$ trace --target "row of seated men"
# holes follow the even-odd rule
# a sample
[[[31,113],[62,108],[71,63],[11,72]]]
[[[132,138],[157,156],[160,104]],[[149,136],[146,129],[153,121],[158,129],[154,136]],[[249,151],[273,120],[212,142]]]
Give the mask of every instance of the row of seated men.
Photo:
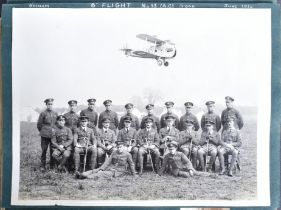
[[[89,119],[87,116],[80,116],[80,126],[74,131],[73,136],[71,130],[65,126],[66,117],[60,114],[57,118],[57,126],[54,130],[51,140],[52,156],[58,163],[58,169],[62,170],[72,151],[73,151],[75,174],[79,174],[80,160],[80,154],[88,153],[90,160],[89,160],[91,170],[95,170],[98,163],[102,163],[103,157],[108,154],[108,159],[110,159],[118,144],[122,144],[123,149],[132,156],[133,172],[139,165],[139,174],[143,174],[143,164],[144,156],[148,154],[153,162],[153,168],[156,172],[160,172],[160,157],[164,158],[163,164],[165,165],[165,156],[168,155],[168,146],[171,142],[177,143],[177,148],[187,160],[186,165],[190,173],[197,168],[197,160],[199,160],[200,169],[210,171],[212,166],[218,154],[220,165],[220,174],[225,174],[224,154],[232,154],[232,159],[227,174],[232,177],[232,171],[237,159],[239,152],[239,148],[241,145],[241,137],[239,129],[235,128],[235,116],[229,116],[227,119],[227,127],[222,133],[221,138],[215,127],[215,122],[211,118],[206,120],[206,128],[202,133],[200,138],[194,128],[194,121],[186,119],[186,129],[180,133],[174,126],[175,118],[170,115],[165,117],[166,129],[160,129],[159,134],[153,127],[154,119],[150,117],[145,118],[145,128],[138,131],[131,127],[132,118],[129,116],[124,117],[124,128],[118,132],[117,139],[114,131],[110,129],[110,119],[105,117],[102,121],[102,129],[96,130],[88,127]],[[208,166],[203,158],[210,154],[211,157]],[[108,164],[108,160],[107,162],[103,164]]]

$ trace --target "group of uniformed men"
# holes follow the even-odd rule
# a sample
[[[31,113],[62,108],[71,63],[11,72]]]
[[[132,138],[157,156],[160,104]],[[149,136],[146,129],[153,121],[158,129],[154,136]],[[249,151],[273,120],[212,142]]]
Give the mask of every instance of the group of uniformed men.
[[[127,173],[129,167],[132,175],[137,174],[136,169],[140,176],[143,172],[144,159],[151,161],[152,169],[159,175],[168,172],[176,176],[188,177],[193,175],[195,170],[210,171],[218,155],[220,166],[220,174],[227,174],[233,177],[233,172],[239,153],[239,148],[242,144],[240,131],[243,126],[243,120],[241,115],[233,106],[233,97],[225,97],[227,107],[220,116],[214,113],[215,101],[206,101],[208,112],[201,117],[201,126],[202,132],[200,138],[198,132],[200,127],[197,118],[191,111],[193,106],[192,102],[185,102],[186,113],[180,119],[172,111],[174,103],[170,101],[165,103],[168,112],[163,114],[160,119],[153,114],[154,104],[146,105],[147,115],[143,117],[140,124],[137,117],[132,114],[133,104],[129,103],[125,105],[126,113],[119,121],[117,113],[111,110],[112,100],[104,100],[105,111],[99,114],[95,110],[96,99],[88,99],[88,108],[80,112],[80,116],[76,113],[77,101],[73,100],[68,101],[70,111],[63,115],[59,115],[52,109],[54,99],[50,98],[45,100],[46,110],[40,114],[37,125],[41,138],[41,145],[42,151],[40,168],[43,173],[46,169],[46,152],[50,144],[50,167],[56,167],[59,172],[67,171],[65,165],[73,152],[75,174],[77,178],[88,178],[98,176],[109,176],[114,177],[121,176]],[[79,173],[81,154],[86,155],[91,169],[85,173],[85,166],[83,172]],[[231,155],[230,165],[226,172],[225,158]],[[206,161],[209,154],[210,160]],[[219,134],[222,125],[222,130]]]

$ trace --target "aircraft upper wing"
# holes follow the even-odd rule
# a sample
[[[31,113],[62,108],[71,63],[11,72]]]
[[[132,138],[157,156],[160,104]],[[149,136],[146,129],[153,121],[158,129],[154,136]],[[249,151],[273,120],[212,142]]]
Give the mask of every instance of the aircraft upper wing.
[[[166,42],[155,37],[145,34],[138,34],[136,37],[143,40],[153,43],[156,43],[157,45],[161,45],[165,43]]]

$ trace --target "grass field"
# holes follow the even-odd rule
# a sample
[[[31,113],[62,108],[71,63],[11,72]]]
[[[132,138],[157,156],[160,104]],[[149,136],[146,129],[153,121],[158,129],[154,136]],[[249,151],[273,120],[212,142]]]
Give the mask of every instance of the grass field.
[[[157,176],[150,171],[146,171],[141,177],[134,178],[129,176],[115,179],[81,180],[76,180],[72,174],[59,174],[49,170],[45,173],[39,172],[41,150],[40,145],[40,138],[35,123],[21,122],[20,144],[21,148],[20,161],[20,178],[19,199],[28,200],[30,199],[35,200],[59,200],[63,199],[80,200],[132,200],[130,199],[139,200],[172,199],[195,200],[231,200],[242,199],[248,200],[255,199],[257,195],[256,162],[256,121],[245,121],[247,122],[242,131],[243,139],[243,144],[241,150],[241,172],[232,177],[225,176],[219,176],[213,173],[205,173],[199,176],[192,177],[187,179],[183,178],[177,178],[167,175],[160,177]]]

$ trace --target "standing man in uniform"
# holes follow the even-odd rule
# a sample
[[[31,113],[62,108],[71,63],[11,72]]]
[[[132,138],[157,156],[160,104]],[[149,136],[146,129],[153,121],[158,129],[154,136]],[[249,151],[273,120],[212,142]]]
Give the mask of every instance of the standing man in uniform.
[[[86,116],[81,116],[80,119],[80,127],[75,130],[73,142],[74,148],[74,159],[75,171],[75,175],[79,175],[80,158],[80,154],[82,153],[86,154],[86,150],[90,157],[90,168],[93,169],[96,167],[97,163],[97,140],[94,133],[93,129],[89,128],[88,125],[88,117]]]
[[[75,112],[75,110],[77,106],[77,101],[75,100],[71,100],[69,101],[68,102],[70,111],[65,114],[64,113],[65,121],[65,126],[71,129],[71,130],[73,134],[75,130],[78,126],[79,119],[79,115]]]
[[[171,174],[177,177],[178,176],[186,178],[193,176],[194,174],[195,169],[193,168],[191,163],[189,159],[181,152],[177,151],[178,146],[178,142],[174,141],[172,141],[168,143],[168,149],[169,153],[164,156],[164,158],[162,166],[159,171],[158,175],[160,175],[161,176],[164,172],[168,165],[171,167]]]
[[[197,167],[197,160],[199,145],[199,137],[197,133],[194,129],[193,122],[194,124],[194,121],[189,119],[187,119],[186,122],[187,129],[183,131],[180,132],[180,141],[179,145],[180,145],[179,151],[183,152],[192,162],[193,167],[196,169]]]
[[[198,151],[199,160],[201,167],[204,170],[202,171],[206,171],[210,172],[212,167],[215,162],[217,154],[217,147],[221,144],[219,132],[218,134],[214,128],[215,121],[210,120],[206,122],[206,130],[202,132],[200,142],[199,140],[199,144],[201,147]],[[210,160],[206,169],[205,164],[207,165],[207,156],[210,155],[212,155],[211,156]],[[206,163],[204,160],[204,156],[206,156]]]
[[[175,128],[177,128],[178,130],[179,124],[179,119],[177,115],[173,113],[172,114],[172,109],[174,105],[174,102],[170,101],[166,102],[165,104],[167,111],[167,113],[166,113],[161,116],[160,123],[160,127],[162,128],[166,127],[165,117],[166,118],[168,116],[173,116],[175,118],[175,122],[174,124]]]
[[[185,129],[187,128],[186,121],[187,119],[193,121],[194,129],[196,131],[200,130],[199,129],[199,123],[195,115],[191,113],[192,107],[193,107],[193,103],[191,102],[187,102],[183,105],[185,105],[186,113],[180,118],[179,129],[181,131],[187,130]]]
[[[231,155],[232,157],[230,165],[228,172],[228,176],[233,176],[233,175],[232,171],[235,165],[238,158],[239,152],[239,147],[242,145],[241,136],[239,129],[235,128],[234,123],[235,125],[235,118],[230,116],[227,120],[227,125],[228,123],[227,129],[225,129],[222,133],[222,145],[218,150],[218,155],[220,162],[220,166],[221,170],[220,175],[224,174],[226,172],[225,169],[225,162],[224,160],[226,154],[228,159],[228,155]]]
[[[131,127],[132,118],[129,116],[127,116],[123,119],[125,127],[118,132],[117,141],[122,141],[124,144],[125,150],[132,154],[133,161],[135,166],[137,165],[137,157],[138,153],[137,140],[137,132],[135,128]]]
[[[231,96],[226,96],[225,99],[227,108],[222,112],[221,116],[221,120],[223,128],[224,131],[227,127],[227,119],[229,116],[233,117],[233,116],[235,117],[235,121],[234,126],[240,130],[242,129],[244,124],[243,119],[239,111],[234,108],[233,107],[234,98],[230,97]]]
[[[95,110],[95,107],[96,99],[92,98],[87,100],[88,104],[88,108],[83,110],[80,112],[80,116],[84,116],[88,117],[89,121],[88,123],[88,127],[93,129],[97,126],[98,118],[98,114]]]
[[[105,156],[107,156],[111,154],[115,148],[115,144],[116,138],[115,132],[109,128],[110,126],[110,119],[106,117],[102,119],[102,128],[98,130],[98,152],[98,162],[99,164],[103,163],[104,157]]]
[[[103,103],[105,107],[106,110],[100,114],[98,124],[98,126],[101,130],[102,126],[102,122],[104,118],[106,118],[110,119],[110,124],[109,128],[115,132],[115,134],[117,134],[118,122],[119,122],[118,119],[117,113],[111,110],[112,101],[110,100],[105,100]]]
[[[90,178],[94,178],[92,179],[101,178],[115,178],[124,176],[129,175],[127,168],[127,166],[129,166],[131,173],[131,174],[134,178],[136,175],[135,168],[134,164],[132,160],[131,154],[127,152],[124,148],[124,142],[122,141],[118,141],[116,142],[117,146],[117,150],[114,151],[101,167],[98,168],[84,173],[81,176],[77,177],[81,179]]]
[[[129,117],[131,117],[132,121],[131,120],[131,125],[129,125],[138,131],[140,127],[139,122],[139,121],[138,117],[133,114],[132,113],[134,106],[132,103],[129,103],[125,105],[126,113],[125,115],[121,117],[118,128],[119,130],[123,129],[125,125],[124,124],[124,118]]]
[[[53,111],[53,103],[54,99],[50,98],[49,98],[44,101],[46,105],[46,110],[40,113],[39,118],[37,124],[37,128],[40,133],[41,139],[41,147],[42,151],[41,158],[41,163],[40,170],[45,173],[46,167],[46,156],[48,147],[50,144],[50,166],[52,169],[54,165],[54,161],[51,155],[52,153],[51,140],[53,133],[54,130],[56,126],[56,119],[58,115],[57,113]]]
[[[207,107],[208,112],[202,116],[201,121],[201,128],[202,130],[206,130],[206,126],[205,125],[207,120],[210,119],[215,122],[215,125],[214,126],[217,132],[221,129],[221,121],[219,115],[215,114],[214,112],[215,102],[213,101],[207,101],[205,104]]]
[[[66,120],[65,116],[61,115],[60,114],[57,118],[57,128],[55,128],[52,139],[51,139],[53,151],[52,156],[58,163],[58,172],[63,172],[61,171],[67,172],[67,169],[65,168],[65,164],[70,156],[71,154],[73,141],[73,137],[71,129],[65,126],[65,120]]]
[[[145,122],[146,124],[146,128],[140,130],[138,134],[137,146],[138,145],[139,145],[138,158],[140,169],[139,174],[141,175],[143,172],[143,163],[144,155],[146,154],[150,154],[152,159],[154,159],[155,167],[153,166],[156,172],[157,172],[160,166],[160,161],[159,142],[159,138],[158,134],[156,130],[152,128],[153,123],[153,119],[151,118],[147,118]]]
[[[152,128],[157,130],[159,133],[160,127],[160,123],[159,118],[154,115],[153,112],[154,106],[153,104],[149,104],[145,107],[146,109],[148,114],[142,118],[141,123],[141,129],[143,129],[147,126],[145,126],[145,122],[148,117],[151,118],[153,118],[153,123],[154,121]]]
[[[159,134],[160,140],[160,144],[159,149],[160,147],[160,153],[162,157],[165,153],[167,148],[167,143],[173,141],[179,142],[179,138],[180,134],[179,130],[173,126],[175,121],[175,120],[174,116],[170,115],[167,115],[165,119],[166,123],[166,127],[160,129]]]

